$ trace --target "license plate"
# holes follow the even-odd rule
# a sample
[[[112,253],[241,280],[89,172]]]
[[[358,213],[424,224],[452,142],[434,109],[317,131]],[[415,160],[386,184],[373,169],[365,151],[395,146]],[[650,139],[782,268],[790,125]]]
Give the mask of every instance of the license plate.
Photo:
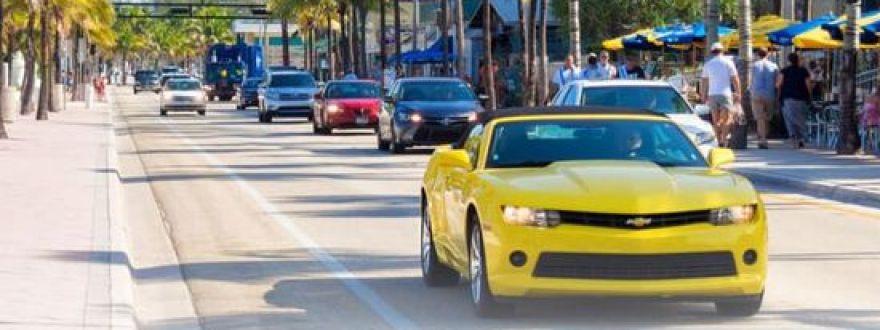
[[[355,123],[359,125],[366,124],[368,123],[368,118],[365,116],[357,116],[355,120]]]

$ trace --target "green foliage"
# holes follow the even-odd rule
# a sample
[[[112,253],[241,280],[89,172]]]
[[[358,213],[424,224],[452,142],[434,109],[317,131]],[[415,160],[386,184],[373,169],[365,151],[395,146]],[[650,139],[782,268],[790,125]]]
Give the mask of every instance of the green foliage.
[[[172,60],[181,60],[201,56],[210,45],[217,43],[234,43],[234,34],[232,30],[231,21],[227,19],[190,19],[178,18],[174,19],[134,18],[117,20],[113,28],[117,35],[116,51],[144,59],[156,59],[162,57]],[[220,16],[229,15],[228,9],[219,7],[203,7],[193,14],[197,16]],[[142,8],[126,8],[125,14],[136,16],[147,14]]]
[[[580,0],[580,18],[582,41],[591,48],[598,48],[601,41],[635,31],[640,28],[651,27],[675,23],[688,23],[702,20],[704,0],[617,0],[613,1],[605,0]],[[550,9],[560,21],[564,30],[568,29],[568,12],[569,0],[550,0]],[[721,15],[723,22],[734,23],[737,17],[737,0],[721,0]]]

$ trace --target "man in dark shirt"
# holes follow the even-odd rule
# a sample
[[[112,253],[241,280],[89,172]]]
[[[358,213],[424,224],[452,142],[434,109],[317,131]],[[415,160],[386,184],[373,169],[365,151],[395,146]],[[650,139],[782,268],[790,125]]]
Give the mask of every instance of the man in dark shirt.
[[[776,85],[780,92],[780,96],[783,102],[783,107],[782,112],[791,142],[794,148],[802,148],[804,144],[804,139],[807,134],[807,127],[806,123],[809,109],[808,101],[812,99],[810,93],[810,74],[808,70],[800,65],[800,59],[798,53],[793,53],[788,56],[789,66],[782,70],[777,79]]]
[[[621,67],[618,71],[620,80],[621,79],[635,80],[642,79],[647,79],[645,72],[641,66],[640,66],[638,58],[634,57],[628,57],[625,65]]]

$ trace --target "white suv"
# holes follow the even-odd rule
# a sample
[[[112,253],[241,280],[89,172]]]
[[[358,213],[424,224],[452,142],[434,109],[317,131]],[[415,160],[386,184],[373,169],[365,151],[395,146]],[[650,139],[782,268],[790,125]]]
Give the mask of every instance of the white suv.
[[[664,114],[680,126],[702,151],[706,152],[710,149],[719,146],[711,124],[700,117],[681,94],[670,83],[659,81],[631,80],[618,80],[588,81],[584,80],[571,82],[562,87],[550,104],[556,106],[594,106],[628,108],[653,111]]]
[[[311,122],[315,103],[315,95],[319,90],[315,81],[310,73],[298,70],[288,69],[267,71],[266,77],[258,90],[259,114],[259,121],[264,123],[271,122],[273,117],[295,117],[308,118]]]

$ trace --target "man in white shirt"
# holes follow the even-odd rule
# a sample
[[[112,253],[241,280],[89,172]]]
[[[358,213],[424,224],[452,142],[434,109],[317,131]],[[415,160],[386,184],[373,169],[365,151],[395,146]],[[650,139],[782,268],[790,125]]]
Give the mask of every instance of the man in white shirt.
[[[556,71],[552,77],[553,89],[551,95],[554,95],[561,87],[570,82],[580,79],[581,75],[581,70],[573,64],[574,58],[572,55],[568,55],[565,60],[565,64],[557,71]]]
[[[601,71],[603,80],[611,79],[615,79],[617,76],[617,71],[614,65],[610,63],[610,54],[606,51],[602,51],[599,55],[599,60],[598,67]]]
[[[713,125],[719,144],[723,147],[727,146],[731,125],[738,114],[736,104],[740,103],[740,82],[734,62],[728,57],[724,55],[724,46],[716,41],[711,48],[712,58],[704,64],[702,74],[701,95],[704,103],[709,106],[712,112]]]

